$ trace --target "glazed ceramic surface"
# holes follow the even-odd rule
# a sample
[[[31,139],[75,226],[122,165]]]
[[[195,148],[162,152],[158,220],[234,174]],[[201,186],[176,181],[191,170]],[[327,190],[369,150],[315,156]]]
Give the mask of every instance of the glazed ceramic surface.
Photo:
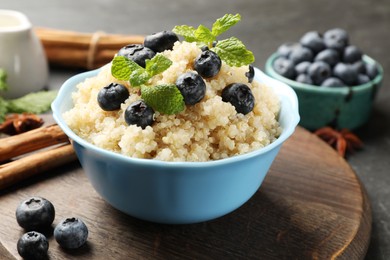
[[[41,43],[33,31],[32,25],[26,16],[22,13],[10,10],[0,10],[0,68],[3,68],[7,74],[7,82],[10,90],[1,92],[0,95],[9,98],[16,98],[31,92],[41,90],[46,86],[48,78],[48,66],[46,57]]]
[[[277,58],[277,54],[273,54],[266,62],[265,71],[268,75],[292,87],[298,96],[299,104],[299,111],[301,118],[300,125],[310,130],[315,130],[322,127],[327,126],[338,128],[343,128],[354,129],[359,127],[366,123],[371,113],[372,105],[375,98],[376,94],[382,83],[383,77],[383,68],[371,58],[367,56],[362,57],[365,63],[375,63],[378,65],[379,73],[377,77],[368,83],[358,86],[350,87],[328,88],[321,87],[300,83],[286,78],[275,72],[272,66],[273,62]]]
[[[255,80],[266,83],[274,89],[281,101],[281,111],[279,117],[279,121],[283,130],[281,136],[274,142],[266,147],[246,154],[215,161],[201,162],[167,162],[155,160],[131,158],[96,147],[77,136],[65,123],[62,114],[73,106],[71,95],[76,89],[76,85],[89,77],[95,76],[99,71],[93,71],[77,75],[65,82],[52,106],[54,117],[58,124],[71,139],[84,171],[95,189],[106,201],[114,207],[132,216],[142,219],[159,223],[180,224],[192,223],[210,220],[224,215],[236,209],[245,203],[259,188],[281,146],[293,132],[299,120],[297,97],[292,89],[286,85],[267,76],[259,70],[255,68]]]

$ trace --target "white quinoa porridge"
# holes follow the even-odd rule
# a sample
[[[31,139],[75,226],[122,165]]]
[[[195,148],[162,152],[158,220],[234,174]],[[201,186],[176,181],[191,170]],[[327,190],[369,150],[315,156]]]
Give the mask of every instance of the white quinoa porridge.
[[[104,66],[96,77],[88,78],[77,86],[77,91],[72,94],[74,107],[63,114],[65,121],[76,134],[87,141],[99,147],[132,157],[170,161],[204,161],[220,159],[246,153],[265,146],[277,139],[281,132],[281,128],[277,120],[280,108],[280,101],[271,88],[255,81],[248,83],[248,78],[244,75],[248,70],[248,66],[236,67],[230,67],[223,62],[221,69],[217,76],[210,79],[204,79],[206,86],[206,93],[204,98],[198,103],[192,106],[186,106],[185,111],[172,115],[167,115],[155,112],[155,120],[152,126],[148,126],[144,129],[136,125],[128,125],[125,121],[123,114],[129,104],[141,98],[138,94],[139,88],[131,87],[128,82],[119,81],[111,75],[111,63]],[[175,42],[173,50],[167,50],[162,53],[174,63],[168,69],[161,74],[154,76],[147,85],[174,84],[178,76],[186,72],[196,72],[192,67],[193,60],[200,54],[201,50],[196,43]],[[244,83],[251,89],[255,100],[255,105],[252,111],[245,115],[236,112],[235,107],[228,102],[222,101],[221,92],[224,87],[232,83]],[[97,99],[99,90],[112,82],[117,82],[126,86],[130,92],[130,97],[121,105],[121,109],[116,111],[105,111],[100,108]]]

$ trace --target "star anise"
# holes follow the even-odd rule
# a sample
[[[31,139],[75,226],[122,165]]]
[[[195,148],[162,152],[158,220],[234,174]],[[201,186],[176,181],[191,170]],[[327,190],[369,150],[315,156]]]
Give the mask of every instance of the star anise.
[[[354,152],[354,151],[363,147],[363,142],[357,136],[347,129],[336,130],[330,127],[326,127],[316,130],[314,133],[330,145],[337,151],[340,156],[345,157],[347,151],[350,153]]]
[[[24,113],[22,114],[11,114],[7,115],[3,123],[0,124],[0,133],[3,133],[9,135],[14,135],[29,131],[30,130],[40,127],[44,123],[42,119],[38,116],[34,114]]]

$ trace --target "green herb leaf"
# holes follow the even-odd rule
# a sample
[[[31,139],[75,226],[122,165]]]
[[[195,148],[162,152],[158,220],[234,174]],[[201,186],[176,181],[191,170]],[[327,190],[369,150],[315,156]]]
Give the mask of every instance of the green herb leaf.
[[[233,15],[231,14],[226,14],[221,18],[217,19],[215,23],[213,24],[212,29],[212,34],[216,37],[229,29],[241,20],[241,18],[240,14]]]
[[[5,117],[8,111],[8,101],[4,99],[0,96],[0,123],[2,123],[5,119]]]
[[[173,84],[169,84],[165,85],[158,85],[153,87],[141,86],[141,96],[144,101],[155,110],[161,113],[166,114],[175,114],[180,112],[184,110],[185,106],[183,97],[177,87]]]
[[[7,113],[21,113],[26,112],[30,113],[39,114],[50,110],[51,104],[57,95],[57,91],[41,91],[37,92],[30,93],[22,97],[16,99],[12,99],[7,101],[8,103],[7,107],[8,109]]]
[[[146,60],[146,64],[145,69],[150,76],[151,77],[161,73],[167,69],[172,65],[172,61],[165,57],[165,56],[161,54],[157,54],[150,60]]]
[[[216,40],[216,38],[211,32],[208,28],[203,25],[199,25],[195,32],[195,35],[197,42],[201,42],[206,43],[206,44],[211,43]]]
[[[1,68],[0,69],[0,90],[6,90],[8,89],[7,80],[7,74],[5,70]]]
[[[145,69],[141,67],[133,71],[132,72],[129,78],[129,83],[130,81],[131,86],[136,87],[146,83],[151,77],[150,76]]]
[[[128,62],[130,60],[122,56],[117,56],[112,60],[111,73],[115,78],[116,78],[120,80],[129,80],[131,74],[133,70],[131,69],[132,65],[132,64]]]
[[[193,42],[197,41],[196,36],[195,38],[195,33],[196,29],[194,27],[186,25],[181,25],[179,26],[175,26],[172,31],[175,33],[184,37],[185,41],[189,42]]]
[[[232,37],[225,40],[218,41],[216,45],[213,49],[219,56],[222,59],[230,66],[234,66],[238,67],[246,65],[253,63],[255,59],[253,53],[246,49],[245,45],[238,39],[234,37]]]

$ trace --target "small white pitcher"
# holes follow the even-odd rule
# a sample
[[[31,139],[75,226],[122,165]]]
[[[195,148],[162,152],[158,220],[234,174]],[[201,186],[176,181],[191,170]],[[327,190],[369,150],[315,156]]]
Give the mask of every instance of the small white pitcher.
[[[47,59],[41,43],[33,31],[32,25],[27,17],[22,13],[16,11],[0,9],[0,68],[4,69],[8,75],[7,80],[9,88],[7,91],[0,91],[0,96],[7,98],[16,98],[31,92],[37,91],[42,89],[46,86],[48,79],[48,68]]]

